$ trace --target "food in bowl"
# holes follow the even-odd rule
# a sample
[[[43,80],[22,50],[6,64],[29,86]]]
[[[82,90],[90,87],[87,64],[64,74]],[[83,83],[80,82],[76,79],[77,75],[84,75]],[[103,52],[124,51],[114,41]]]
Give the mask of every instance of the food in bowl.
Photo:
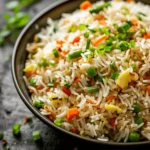
[[[106,2],[100,1],[92,5],[88,0],[81,4],[79,9],[72,13],[68,14],[62,14],[62,18],[56,21],[49,18],[47,21],[47,26],[34,36],[33,42],[27,44],[28,55],[24,70],[24,79],[30,93],[35,107],[40,110],[41,114],[46,116],[58,126],[76,134],[86,137],[93,138],[102,141],[127,142],[135,142],[143,140],[150,140],[150,64],[150,55],[149,51],[150,47],[150,7],[139,2],[130,1],[126,2],[122,1],[116,1]]]

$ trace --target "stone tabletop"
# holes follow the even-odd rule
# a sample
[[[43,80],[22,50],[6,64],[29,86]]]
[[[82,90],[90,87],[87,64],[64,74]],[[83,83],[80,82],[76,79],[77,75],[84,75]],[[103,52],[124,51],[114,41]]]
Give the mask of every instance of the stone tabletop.
[[[11,149],[12,150],[77,150],[81,149],[82,150],[93,149],[93,150],[106,148],[107,149],[112,149],[115,147],[111,147],[102,145],[97,145],[89,143],[84,142],[71,137],[65,134],[63,134],[50,127],[49,127],[42,122],[33,115],[24,104],[18,95],[14,86],[11,74],[11,56],[13,51],[13,45],[6,44],[4,47],[0,47],[0,130],[4,131],[4,139],[6,139]],[[53,3],[58,0],[41,0],[41,1],[35,4],[27,10],[31,15],[33,17],[39,12],[49,5]],[[21,129],[21,133],[20,137],[14,137],[12,134],[12,126],[17,123],[23,124],[23,123],[25,116],[29,116],[33,117],[33,123],[30,127],[28,124],[22,126]],[[38,142],[34,142],[32,138],[32,131],[34,131],[35,130],[40,130],[41,132],[42,139]],[[6,0],[0,0],[0,17],[5,11],[5,7]],[[2,145],[0,142],[0,150],[3,150]]]

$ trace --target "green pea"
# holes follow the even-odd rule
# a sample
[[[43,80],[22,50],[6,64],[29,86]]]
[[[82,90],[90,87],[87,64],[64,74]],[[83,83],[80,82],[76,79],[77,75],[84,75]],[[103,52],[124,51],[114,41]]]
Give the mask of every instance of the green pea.
[[[135,123],[139,125],[142,123],[143,123],[143,118],[139,117],[135,118]]]
[[[137,132],[133,132],[129,134],[129,140],[132,142],[138,142],[140,140],[140,136]]]
[[[133,112],[135,113],[139,113],[141,110],[139,104],[135,104],[131,107],[133,107]]]
[[[33,77],[31,80],[30,78],[30,82],[29,80],[31,86],[35,86],[36,85],[36,81]]]

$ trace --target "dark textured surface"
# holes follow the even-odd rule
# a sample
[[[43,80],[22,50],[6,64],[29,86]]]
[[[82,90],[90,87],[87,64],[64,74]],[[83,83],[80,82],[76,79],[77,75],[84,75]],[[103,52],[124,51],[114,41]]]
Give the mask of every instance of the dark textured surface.
[[[112,149],[115,147],[108,147],[100,145],[95,145],[90,143],[86,143],[82,141],[80,141],[69,136],[63,134],[47,126],[35,117],[33,115],[26,107],[21,100],[17,93],[12,80],[11,71],[11,58],[10,60],[6,60],[5,56],[7,56],[11,57],[13,50],[13,45],[7,45],[3,47],[0,47],[0,130],[4,131],[5,136],[3,137],[7,140],[8,144],[11,148],[11,150],[72,150],[83,149],[81,150],[88,149],[94,149],[92,150],[108,148]],[[16,123],[18,123],[23,124],[24,118],[26,115],[34,117],[33,118],[33,123],[30,127],[27,123],[27,125],[23,125],[21,129],[21,136],[16,138],[12,135],[12,126]],[[33,17],[44,8],[56,1],[57,0],[44,0],[34,5],[27,10],[32,16]],[[32,140],[32,131],[34,131],[35,130],[40,130],[41,132],[42,140],[38,142],[37,143]],[[4,6],[6,1],[4,0],[0,0],[0,15],[1,15],[5,12]],[[2,149],[2,146],[0,142],[0,150]]]

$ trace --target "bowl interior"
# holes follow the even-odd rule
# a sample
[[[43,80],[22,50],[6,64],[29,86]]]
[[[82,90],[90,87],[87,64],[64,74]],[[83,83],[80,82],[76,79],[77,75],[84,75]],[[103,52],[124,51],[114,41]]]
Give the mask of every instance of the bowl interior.
[[[26,49],[26,44],[32,41],[33,38],[35,34],[39,32],[41,29],[42,28],[46,26],[47,19],[50,17],[53,19],[58,19],[60,18],[62,13],[66,13],[71,12],[78,8],[79,8],[80,3],[85,0],[76,0],[72,1],[67,0],[69,1],[58,2],[55,4],[51,6],[50,6],[34,18],[25,28],[20,35],[16,43],[13,56],[12,63],[12,72],[15,85],[18,92],[24,102],[31,111],[39,118],[47,124],[69,134],[77,137],[81,139],[85,139],[85,140],[94,142],[95,143],[111,144],[116,145],[125,145],[125,143],[120,144],[122,143],[106,142],[101,142],[96,140],[84,138],[69,132],[56,126],[49,120],[46,117],[42,116],[38,110],[32,106],[32,102],[26,86],[23,79],[23,70],[27,55]],[[126,143],[126,145],[143,144],[145,144],[149,142],[140,142],[136,143]],[[150,1],[146,0],[143,0],[144,3],[149,3],[150,5]],[[89,0],[92,2],[96,2],[96,0]]]

